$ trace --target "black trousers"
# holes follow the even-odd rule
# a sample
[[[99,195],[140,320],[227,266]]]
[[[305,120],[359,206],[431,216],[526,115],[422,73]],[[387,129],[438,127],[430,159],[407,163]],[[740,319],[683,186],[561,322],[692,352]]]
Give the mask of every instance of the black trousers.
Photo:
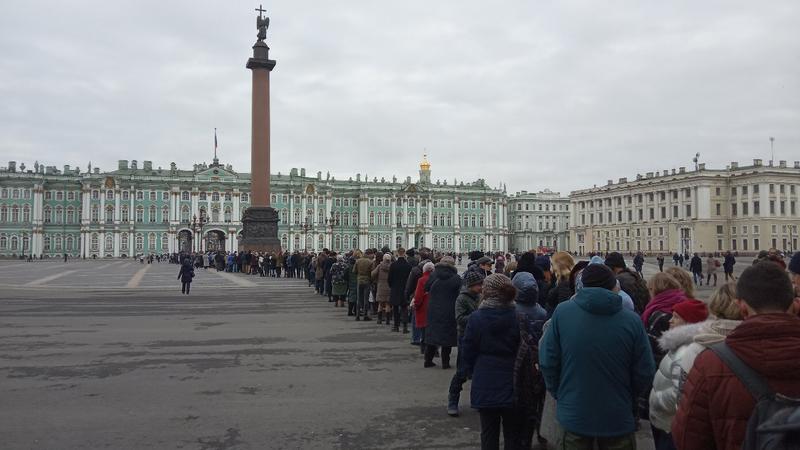
[[[500,447],[499,442],[501,427],[504,439],[504,449],[509,450],[515,450],[523,448],[522,439],[523,430],[525,422],[525,415],[520,411],[515,408],[485,408],[479,410],[481,426],[481,450],[499,450]]]
[[[189,294],[191,282],[182,282],[182,293],[187,294]]]
[[[425,350],[425,354],[424,358],[425,362],[431,363],[432,362],[438,347],[434,345],[426,345]],[[441,347],[441,352],[442,364],[450,364],[451,347],[447,346]]]
[[[407,326],[408,322],[408,305],[393,305],[392,310],[393,318],[395,327],[399,327],[401,321],[404,326]]]
[[[359,316],[363,315],[368,318],[370,314],[369,296],[370,290],[370,284],[359,284],[357,290],[357,301],[356,314]]]

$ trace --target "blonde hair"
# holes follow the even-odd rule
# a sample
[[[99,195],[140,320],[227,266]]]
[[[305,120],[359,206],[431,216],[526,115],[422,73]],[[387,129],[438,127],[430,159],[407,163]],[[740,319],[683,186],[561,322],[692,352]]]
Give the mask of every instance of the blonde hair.
[[[690,298],[695,298],[694,284],[690,275],[689,272],[681,268],[673,266],[666,269],[664,273],[668,274],[678,281],[679,285],[679,289],[683,290],[685,295]]]
[[[554,254],[551,260],[553,268],[553,273],[555,273],[557,280],[569,280],[571,271],[575,264],[573,257],[569,253],[561,251]]]
[[[517,270],[517,263],[516,261],[512,261],[507,264],[506,264],[504,272],[507,275]]]
[[[742,320],[741,311],[736,301],[736,286],[735,282],[728,282],[715,289],[709,299],[709,309],[711,313],[718,318],[722,319],[737,320]]]
[[[676,289],[680,290],[681,286],[678,280],[668,273],[658,273],[649,279],[648,284],[648,288],[651,292],[651,296],[655,296],[665,291]]]

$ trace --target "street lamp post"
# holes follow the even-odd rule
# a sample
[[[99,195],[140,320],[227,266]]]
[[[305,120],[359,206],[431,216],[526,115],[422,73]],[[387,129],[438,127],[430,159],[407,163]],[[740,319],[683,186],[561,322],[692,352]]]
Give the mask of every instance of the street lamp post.
[[[198,248],[195,250],[194,245],[196,235],[202,232],[204,225],[209,221],[202,213],[198,219],[197,215],[193,215],[192,219],[187,222],[187,226],[192,232],[192,236],[189,237],[192,243],[192,250],[194,251],[202,251],[202,248]],[[202,243],[202,239],[198,239],[199,244],[198,247],[201,247]]]

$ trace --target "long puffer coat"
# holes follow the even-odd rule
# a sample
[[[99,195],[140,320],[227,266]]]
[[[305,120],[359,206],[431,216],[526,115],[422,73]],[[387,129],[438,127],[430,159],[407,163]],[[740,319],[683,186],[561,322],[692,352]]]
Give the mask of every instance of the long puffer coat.
[[[471,374],[472,379],[470,400],[472,409],[514,407],[514,368],[520,337],[516,308],[510,305],[509,307],[497,308],[480,308],[469,316],[460,351],[463,352],[464,373]]]
[[[694,324],[683,325],[667,331],[659,338],[658,343],[662,350],[668,352],[661,362],[654,378],[653,387],[649,399],[649,410],[651,425],[669,433],[676,412],[682,386],[688,375],[696,357],[709,346],[722,341],[742,321],[718,319]]]
[[[408,262],[405,257],[397,257],[399,258],[390,265],[388,278],[388,282],[391,291],[390,296],[390,303],[394,306],[401,306],[408,305],[410,299],[405,296],[405,290],[409,275],[413,267]]]
[[[376,285],[376,302],[381,303],[390,301],[390,296],[391,292],[388,281],[389,276],[390,262],[388,261],[382,261],[379,265],[372,270],[372,278]]]
[[[455,303],[462,285],[462,280],[453,265],[444,263],[438,263],[427,283],[427,288],[429,293],[427,322],[425,341],[428,345],[452,347],[457,346],[457,324],[455,316]]]

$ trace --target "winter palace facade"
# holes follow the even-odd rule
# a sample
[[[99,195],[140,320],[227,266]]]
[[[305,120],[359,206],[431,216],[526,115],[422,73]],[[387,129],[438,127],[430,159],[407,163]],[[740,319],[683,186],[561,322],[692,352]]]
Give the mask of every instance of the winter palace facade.
[[[215,160],[212,164],[197,164],[190,170],[179,170],[174,162],[166,169],[153,167],[152,163],[122,160],[115,171],[103,172],[98,168],[83,171],[66,166],[61,169],[36,163],[32,169],[12,161],[0,173],[0,256],[7,257],[26,255],[57,257],[66,253],[73,257],[127,257],[142,254],[208,250],[236,250],[241,227],[240,217],[249,204],[249,174],[239,173]],[[489,187],[484,180],[452,183],[431,180],[429,164],[426,159],[420,164],[419,179],[368,179],[358,174],[355,179],[339,180],[319,172],[314,176],[307,176],[305,169],[292,169],[290,173],[271,176],[271,204],[279,213],[279,236],[283,249],[318,251],[326,247],[337,251],[371,247],[424,246],[447,252],[464,252],[475,249],[490,250],[508,250],[510,245],[508,218],[509,199],[503,189]]]

